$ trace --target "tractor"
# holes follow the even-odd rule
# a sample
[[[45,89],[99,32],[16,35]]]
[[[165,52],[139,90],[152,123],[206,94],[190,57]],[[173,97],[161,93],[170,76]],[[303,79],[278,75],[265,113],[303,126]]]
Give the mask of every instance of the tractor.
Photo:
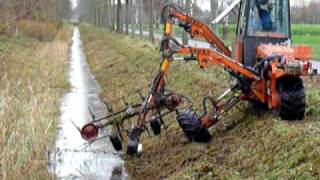
[[[264,106],[277,112],[281,119],[291,121],[304,119],[306,104],[306,96],[303,82],[300,76],[306,76],[314,73],[311,62],[311,48],[303,45],[291,46],[290,4],[288,0],[236,0],[233,5],[239,12],[236,36],[232,51],[223,42],[206,24],[188,15],[174,5],[167,5],[162,9],[161,20],[164,25],[164,32],[160,47],[162,61],[159,70],[150,85],[147,96],[140,95],[142,102],[134,105],[128,105],[123,109],[94,121],[84,126],[81,131],[82,138],[89,140],[97,138],[99,128],[114,124],[112,118],[121,114],[122,120],[133,117],[137,117],[137,123],[132,127],[124,129],[116,123],[117,131],[110,135],[110,140],[117,151],[122,150],[122,131],[127,132],[127,154],[134,155],[139,153],[139,141],[141,134],[151,128],[155,135],[161,134],[161,126],[165,124],[163,117],[171,113],[176,113],[176,119],[189,140],[199,142],[208,142],[211,137],[208,129],[221,120],[223,115],[242,101],[248,101],[260,106]],[[213,65],[222,66],[228,74],[236,79],[236,83],[218,98],[207,97],[203,98],[203,114],[199,115],[191,109],[183,110],[179,109],[180,103],[189,101],[188,97],[166,90],[166,78],[170,69],[170,65],[175,61],[196,61],[200,68],[206,69]],[[173,35],[173,29],[175,25],[182,28],[193,38],[202,39],[210,44],[212,48],[199,48],[182,45]],[[228,13],[223,12],[223,17]]]

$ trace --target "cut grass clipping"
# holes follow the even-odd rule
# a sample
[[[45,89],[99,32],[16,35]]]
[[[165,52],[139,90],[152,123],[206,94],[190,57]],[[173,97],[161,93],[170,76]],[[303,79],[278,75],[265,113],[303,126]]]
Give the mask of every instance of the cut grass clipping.
[[[66,76],[68,57],[69,42],[71,35],[71,27],[65,27],[59,31],[55,40],[51,42],[40,42],[34,39],[25,37],[18,37],[18,39],[7,39],[1,37],[0,47],[5,47],[0,50],[0,84],[0,127],[2,127],[0,135],[0,179],[51,179],[47,169],[48,161],[48,150],[53,146],[56,135],[56,123],[58,122],[60,114],[59,109],[60,102],[59,101],[62,95],[68,88],[68,84]]]
[[[206,144],[190,143],[185,138],[174,117],[166,118],[166,123],[170,127],[158,137],[150,137],[143,135],[141,140],[144,146],[144,153],[140,158],[126,159],[126,167],[132,179],[160,179],[165,178],[174,179],[187,178],[185,179],[239,178],[276,179],[281,178],[290,179],[295,178],[312,179],[320,176],[320,126],[317,118],[319,114],[315,111],[302,122],[290,123],[273,117],[271,112],[262,112],[259,118],[256,110],[246,103],[242,103],[227,115],[214,127],[210,129],[213,138],[211,142]],[[152,72],[159,67],[160,59],[158,48],[146,41],[100,30],[91,26],[83,25],[81,30],[85,52],[91,69],[103,89],[101,96],[107,101],[118,107],[123,106],[122,100],[117,100],[140,88],[146,89],[148,84],[152,77]],[[202,97],[209,95],[216,97],[229,87],[227,74],[220,68],[214,66],[206,71],[201,70],[196,63],[174,62],[168,77],[168,87],[191,97],[195,102],[195,110],[199,109]],[[310,92],[318,88],[308,80],[307,85],[308,101],[315,106],[319,105],[319,99],[314,99]]]

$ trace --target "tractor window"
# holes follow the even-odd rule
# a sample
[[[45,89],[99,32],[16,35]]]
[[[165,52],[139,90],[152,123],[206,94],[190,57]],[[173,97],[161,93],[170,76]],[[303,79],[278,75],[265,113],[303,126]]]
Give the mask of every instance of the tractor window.
[[[261,36],[276,35],[284,38],[289,37],[289,6],[288,1],[284,0],[252,0],[250,4],[249,14],[248,35],[251,36]]]

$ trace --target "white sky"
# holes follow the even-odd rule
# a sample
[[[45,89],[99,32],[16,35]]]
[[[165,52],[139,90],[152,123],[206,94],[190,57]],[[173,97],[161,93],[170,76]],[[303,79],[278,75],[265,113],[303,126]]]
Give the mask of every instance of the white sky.
[[[73,9],[77,7],[77,0],[69,0],[71,1],[71,5],[72,9]]]

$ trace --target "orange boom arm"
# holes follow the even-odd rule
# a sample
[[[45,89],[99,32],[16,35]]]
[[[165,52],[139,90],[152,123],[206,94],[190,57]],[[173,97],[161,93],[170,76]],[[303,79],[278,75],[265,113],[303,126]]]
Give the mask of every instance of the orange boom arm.
[[[176,18],[179,22],[179,26],[183,27],[190,34],[192,38],[202,38],[205,40],[213,46],[220,50],[225,56],[231,57],[231,52],[228,48],[218,36],[214,33],[212,31],[206,24],[187,15],[182,12],[177,10],[176,8],[171,6],[167,6],[166,8],[171,8],[169,9],[169,13],[167,16],[166,22],[173,22],[173,21],[169,19]],[[172,27],[172,24],[168,26]]]

